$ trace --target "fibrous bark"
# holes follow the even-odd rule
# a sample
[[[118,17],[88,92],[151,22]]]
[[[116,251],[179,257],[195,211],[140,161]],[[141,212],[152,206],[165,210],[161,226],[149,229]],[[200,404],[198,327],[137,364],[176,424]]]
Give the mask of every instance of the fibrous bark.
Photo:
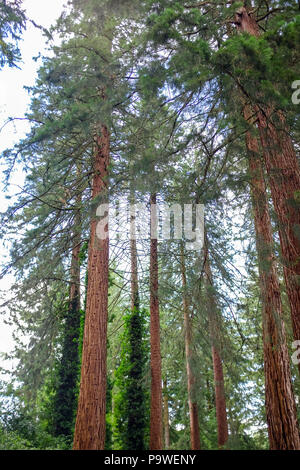
[[[88,257],[88,280],[85,323],[83,343],[81,378],[77,416],[75,428],[74,443],[74,450],[103,450],[105,446],[106,400],[106,364],[107,330],[108,288],[108,278],[109,242],[108,237],[102,240],[96,235],[97,219],[92,217],[90,225],[90,237]],[[101,195],[106,199],[110,144],[109,132],[106,126],[101,125],[101,134],[95,137],[95,149],[94,156],[92,198],[97,201]]]
[[[299,165],[294,147],[283,112],[270,103],[262,104],[252,103],[258,126],[263,153],[265,166],[267,171],[273,203],[277,218],[284,273],[291,313],[294,337],[295,341],[300,339],[300,209],[298,200],[300,192],[300,170]],[[236,23],[240,31],[259,37],[260,31],[255,18],[249,14],[247,8],[243,7],[237,12]]]
[[[248,154],[251,191],[256,235],[256,242],[259,264],[260,285],[262,298],[264,363],[266,412],[270,446],[270,450],[278,450],[299,449],[299,435],[295,400],[292,387],[289,358],[286,342],[286,338],[282,310],[280,287],[273,252],[273,236],[265,185],[259,145],[257,138],[248,131],[246,135],[246,142]],[[247,104],[244,108],[245,119],[249,121],[251,117],[251,109]]]

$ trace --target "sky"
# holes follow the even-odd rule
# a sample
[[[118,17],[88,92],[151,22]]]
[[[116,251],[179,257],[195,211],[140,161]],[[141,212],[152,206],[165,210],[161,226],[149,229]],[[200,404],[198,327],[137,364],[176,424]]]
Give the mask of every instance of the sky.
[[[8,117],[23,117],[28,109],[30,102],[30,96],[23,86],[32,86],[35,82],[38,68],[41,64],[41,60],[35,61],[32,59],[40,54],[47,55],[46,39],[40,29],[36,28],[31,24],[28,24],[26,31],[22,34],[22,40],[19,44],[22,56],[22,61],[19,65],[20,69],[6,67],[0,71],[0,129],[6,121]],[[36,23],[46,28],[52,25],[60,15],[67,0],[23,0],[23,7],[26,11],[27,17],[31,19]],[[29,127],[28,122],[20,120],[10,124],[4,127],[0,134],[0,152],[10,147],[16,142],[23,138]],[[13,347],[12,328],[5,324],[1,315],[0,318],[0,353],[9,353]],[[2,183],[3,177],[0,173],[0,212],[3,212],[7,206],[7,200],[3,194]],[[0,281],[0,290],[4,290],[9,291],[9,286],[12,279],[8,277]],[[14,174],[13,183],[22,185],[23,175],[21,169]],[[0,366],[4,366],[9,369],[14,365],[8,362],[4,363],[0,355]],[[0,263],[2,257],[6,254],[2,252],[0,255]],[[10,190],[13,192],[13,185]]]

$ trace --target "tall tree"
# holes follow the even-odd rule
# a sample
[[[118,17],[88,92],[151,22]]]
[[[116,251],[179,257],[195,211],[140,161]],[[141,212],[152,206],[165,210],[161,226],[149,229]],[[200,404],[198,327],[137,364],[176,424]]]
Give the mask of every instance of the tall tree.
[[[150,198],[151,216],[151,229],[150,252],[150,334],[151,356],[151,392],[150,415],[150,450],[158,450],[162,449],[162,385],[161,362],[160,339],[160,323],[159,308],[158,285],[158,247],[157,232],[158,222],[157,217],[156,194],[152,193]]]
[[[289,357],[286,341],[286,336],[283,318],[283,308],[277,271],[273,251],[273,238],[271,222],[268,205],[267,195],[261,158],[259,143],[253,131],[248,130],[246,134],[246,142],[249,161],[249,171],[256,237],[256,244],[259,263],[259,271],[262,302],[264,360],[265,384],[266,410],[270,446],[270,450],[278,450],[299,449],[300,443],[295,400],[291,380]],[[244,108],[245,118],[251,122],[253,114],[247,104]]]
[[[145,414],[146,410],[144,382],[144,367],[145,363],[144,344],[144,318],[145,312],[140,306],[138,279],[138,264],[136,234],[136,213],[134,208],[135,201],[133,191],[130,198],[131,207],[130,222],[130,247],[131,269],[131,310],[129,322],[129,359],[130,367],[128,376],[127,399],[127,405],[128,421],[126,435],[126,448],[129,450],[145,450],[145,431],[147,419]]]
[[[185,350],[188,396],[189,411],[190,425],[190,441],[192,450],[197,450],[201,449],[200,438],[198,407],[195,397],[195,378],[193,368],[192,331],[188,299],[187,284],[183,242],[181,243],[180,250],[181,250],[180,257],[183,299],[184,329]]]
[[[272,101],[261,103],[258,99],[253,105],[253,110],[256,116],[261,140],[265,164],[268,174],[271,192],[278,223],[280,242],[284,265],[284,271],[291,312],[294,336],[295,340],[300,340],[300,318],[299,314],[300,308],[300,214],[298,196],[300,189],[300,169],[293,143],[286,121],[284,112],[276,107]],[[259,26],[253,14],[251,14],[249,8],[241,7],[236,14],[236,23],[240,31],[259,38],[260,34]]]
[[[211,340],[211,344],[214,376],[215,396],[215,400],[218,434],[218,444],[220,448],[223,448],[226,444],[228,440],[228,428],[225,391],[223,367],[220,350],[221,348],[221,340],[220,327],[217,309],[212,273],[210,265],[208,239],[205,233],[204,256],[204,265],[208,312],[208,321]]]
[[[90,225],[90,236],[88,258],[88,281],[82,359],[81,378],[74,438],[74,450],[103,450],[105,446],[106,406],[106,382],[107,378],[106,361],[108,304],[108,273],[109,251],[108,226],[103,227],[107,236],[97,237],[97,220],[93,215]],[[100,128],[100,134],[95,135],[95,145],[94,152],[92,197],[94,202],[105,201],[107,197],[108,183],[108,171],[110,151],[110,138],[107,126],[103,123]]]

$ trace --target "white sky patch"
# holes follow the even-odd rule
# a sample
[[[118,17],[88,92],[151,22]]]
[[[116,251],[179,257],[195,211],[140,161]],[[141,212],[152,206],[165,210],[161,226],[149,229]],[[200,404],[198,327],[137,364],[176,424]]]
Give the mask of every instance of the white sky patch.
[[[41,60],[35,61],[32,57],[37,57],[39,54],[48,55],[46,42],[46,38],[41,30],[28,23],[27,29],[22,36],[22,40],[19,45],[22,56],[22,61],[19,65],[20,69],[6,67],[0,70],[0,126],[1,128],[9,117],[22,118],[29,108],[30,100],[30,96],[23,86],[30,86],[34,85],[37,75],[37,71],[41,64]],[[23,0],[23,7],[26,11],[27,17],[31,19],[38,25],[48,28],[55,23],[62,12],[66,0],[51,0],[51,2],[44,0]],[[30,127],[27,121],[18,120],[13,123],[6,125],[0,133],[0,153],[7,148],[11,147],[17,142],[24,137]],[[3,316],[0,316],[0,353],[8,353],[12,350],[14,345],[12,335],[13,327],[5,324]],[[2,186],[3,175],[0,174],[1,187],[0,198],[0,212],[3,212],[7,208],[8,202],[3,193],[3,184]],[[0,280],[0,291],[6,291],[8,296],[12,279],[11,275]],[[14,185],[22,185],[24,179],[22,169],[15,170],[13,181]],[[0,366],[10,369],[14,363],[4,363],[0,355]],[[10,192],[12,195],[17,189],[12,186]],[[3,170],[0,166],[0,172]]]

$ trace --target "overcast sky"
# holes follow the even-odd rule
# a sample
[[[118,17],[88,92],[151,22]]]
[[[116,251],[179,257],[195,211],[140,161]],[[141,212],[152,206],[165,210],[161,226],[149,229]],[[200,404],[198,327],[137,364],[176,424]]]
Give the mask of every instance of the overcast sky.
[[[38,68],[42,61],[36,62],[32,59],[40,54],[47,55],[46,45],[46,41],[40,29],[35,28],[33,25],[29,24],[23,35],[23,39],[20,44],[22,56],[22,62],[19,69],[6,67],[0,71],[0,128],[8,117],[22,117],[27,110],[30,102],[29,94],[24,90],[24,86],[29,86],[34,84]],[[53,24],[59,16],[63,9],[66,0],[23,0],[23,6],[26,11],[28,17],[38,24],[47,28]],[[22,138],[28,129],[28,124],[23,121],[17,121],[16,124],[10,124],[3,129],[0,135],[0,152],[9,147]],[[12,349],[13,343],[11,333],[11,328],[3,323],[3,319],[0,315],[0,352],[8,352]],[[0,211],[5,210],[7,203],[2,190],[0,192]],[[0,290],[9,290],[9,278],[0,281]],[[22,173],[20,170],[14,177],[14,184],[22,183]],[[11,367],[11,364],[5,364],[6,367]],[[1,180],[1,188],[3,178],[0,174]],[[0,366],[3,365],[0,356]]]

